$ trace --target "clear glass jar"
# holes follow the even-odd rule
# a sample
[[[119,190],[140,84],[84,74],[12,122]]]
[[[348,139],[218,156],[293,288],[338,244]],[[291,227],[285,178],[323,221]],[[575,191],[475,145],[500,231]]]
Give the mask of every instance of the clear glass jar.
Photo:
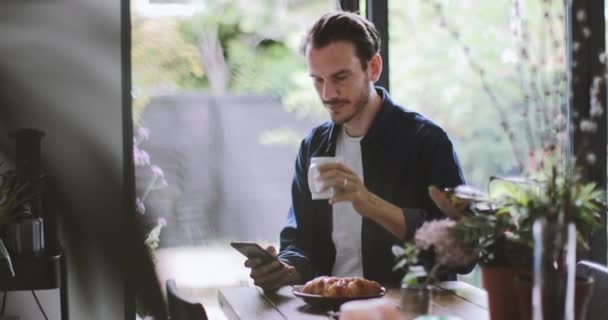
[[[419,316],[429,314],[431,303],[432,291],[430,286],[422,285],[414,285],[414,286],[402,284],[401,291],[401,305],[402,319],[407,320],[412,320]]]

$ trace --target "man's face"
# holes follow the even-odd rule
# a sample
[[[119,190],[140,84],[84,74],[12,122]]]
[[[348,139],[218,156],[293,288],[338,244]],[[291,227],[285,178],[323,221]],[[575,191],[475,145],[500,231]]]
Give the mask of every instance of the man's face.
[[[346,41],[338,41],[321,48],[309,47],[306,52],[306,56],[309,72],[313,80],[314,86],[330,116],[335,123],[344,124],[359,116],[369,99],[371,85],[368,73],[369,69],[364,70],[356,54],[354,45]]]

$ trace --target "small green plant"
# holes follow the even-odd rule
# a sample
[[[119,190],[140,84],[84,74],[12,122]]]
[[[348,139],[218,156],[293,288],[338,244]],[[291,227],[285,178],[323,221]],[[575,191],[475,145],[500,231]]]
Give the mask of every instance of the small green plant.
[[[27,185],[19,181],[14,171],[12,169],[4,172],[0,173],[0,227],[15,221],[23,216],[28,214],[30,210],[22,210],[29,198],[26,193],[27,191]],[[3,164],[4,163],[0,163],[0,170]]]
[[[27,184],[20,182],[13,170],[8,170],[0,173],[0,229],[4,226],[23,218],[31,216],[31,212],[27,204],[29,197],[27,193]],[[0,241],[0,258],[5,261],[12,275],[15,276],[10,256],[1,238]],[[0,170],[4,164],[0,163]]]

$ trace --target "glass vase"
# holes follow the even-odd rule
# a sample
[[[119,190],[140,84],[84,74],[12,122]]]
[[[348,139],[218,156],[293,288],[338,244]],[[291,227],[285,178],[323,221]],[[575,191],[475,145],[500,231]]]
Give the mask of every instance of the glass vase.
[[[407,320],[413,320],[419,316],[428,314],[430,311],[432,291],[430,286],[422,285],[407,285],[403,284],[401,288],[401,305],[402,319]]]
[[[551,222],[544,219],[538,219],[533,226],[534,252],[533,268],[532,313],[532,320],[574,320],[574,294],[576,270],[576,229],[573,223],[566,224],[557,222]]]

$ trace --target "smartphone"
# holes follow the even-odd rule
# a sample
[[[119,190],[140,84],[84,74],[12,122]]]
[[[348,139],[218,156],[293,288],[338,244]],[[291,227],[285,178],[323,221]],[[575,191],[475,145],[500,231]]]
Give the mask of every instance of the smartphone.
[[[260,259],[264,263],[276,260],[278,259],[256,243],[248,242],[231,242],[230,245],[248,258],[253,259]]]

